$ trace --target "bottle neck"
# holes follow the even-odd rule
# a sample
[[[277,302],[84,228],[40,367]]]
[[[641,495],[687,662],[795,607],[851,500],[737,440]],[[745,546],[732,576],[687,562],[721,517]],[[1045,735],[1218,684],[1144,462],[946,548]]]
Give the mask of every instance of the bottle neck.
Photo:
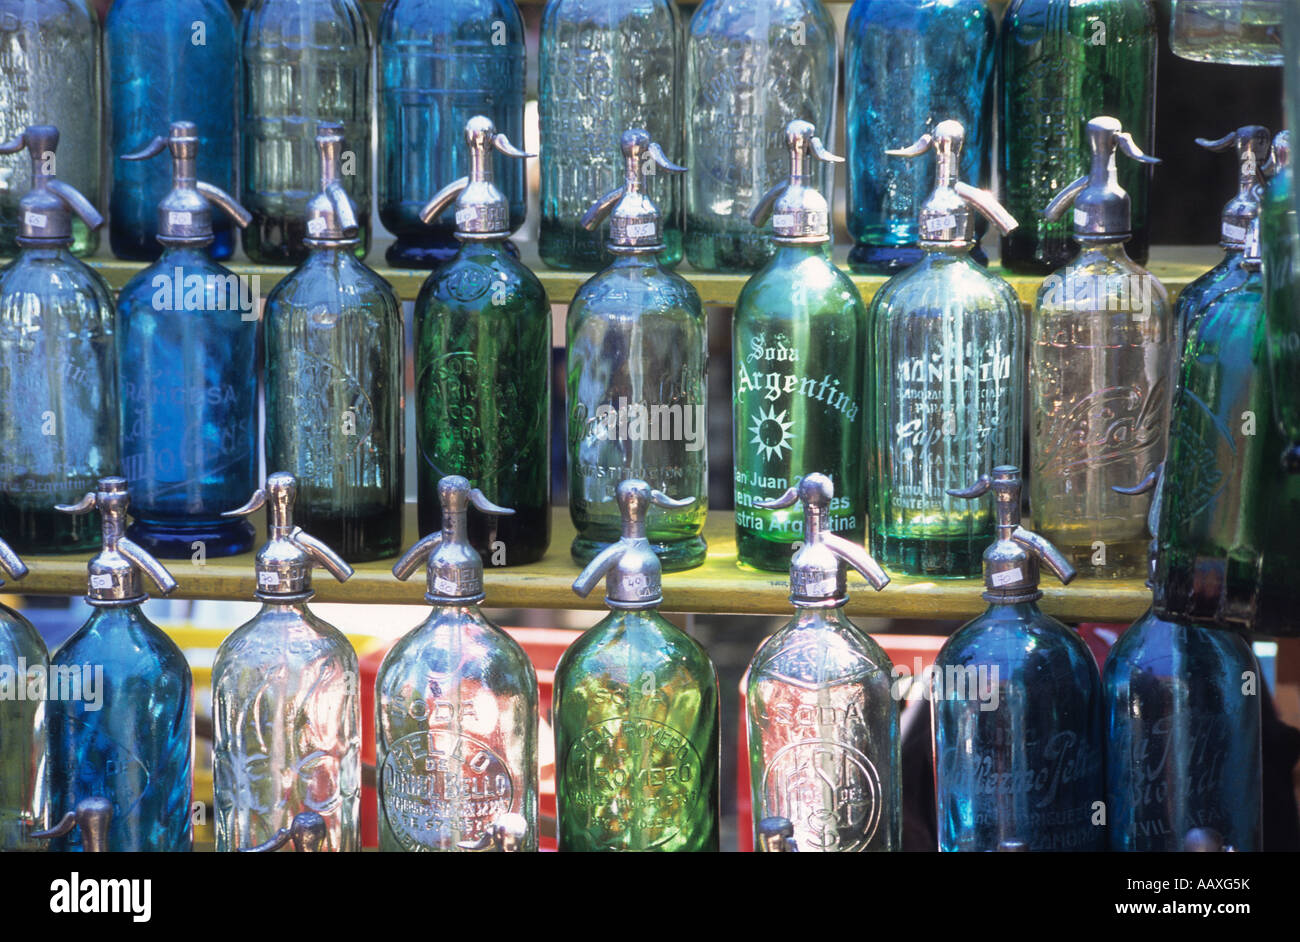
[[[829,241],[796,243],[774,240],[775,250],[773,257],[773,261],[778,264],[793,264],[812,257],[820,257],[829,259]]]

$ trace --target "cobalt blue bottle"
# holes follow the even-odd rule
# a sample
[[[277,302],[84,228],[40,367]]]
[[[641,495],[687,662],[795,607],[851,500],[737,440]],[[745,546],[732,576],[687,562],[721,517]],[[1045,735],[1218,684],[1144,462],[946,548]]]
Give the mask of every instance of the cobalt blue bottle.
[[[95,798],[110,803],[111,815],[104,849],[115,852],[184,851],[192,850],[192,678],[186,659],[176,644],[145,616],[139,607],[147,600],[139,574],[144,571],[165,595],[176,589],[176,582],[157,560],[125,536],[128,499],[126,479],[107,476],[76,505],[58,505],[61,512],[80,515],[99,509],[103,536],[102,551],[89,562],[87,603],[95,609],[88,621],[51,657],[51,676],[69,678],[61,696],[49,698],[50,821],[57,821]],[[88,848],[81,828],[54,839],[54,850],[74,851]]]
[[[199,138],[198,176],[232,193],[235,187],[235,93],[239,63],[235,19],[227,0],[115,0],[106,20],[106,53],[110,108],[111,186],[109,232],[111,250],[119,258],[144,261],[157,260],[162,250],[157,240],[156,208],[169,191],[165,180],[144,165],[126,161],[124,156],[147,148],[161,123],[184,116],[195,122]],[[213,219],[214,239],[209,251],[214,259],[229,259],[234,247],[233,227],[227,218]]]
[[[126,159],[143,161],[169,150],[172,158],[172,189],[158,206],[158,239],[164,250],[159,260],[135,276],[123,289],[118,304],[123,468],[137,506],[131,536],[153,554],[168,558],[233,555],[251,549],[253,532],[248,522],[221,517],[225,510],[241,504],[258,485],[257,332],[256,275],[252,286],[209,257],[207,249],[213,241],[212,201],[244,227],[251,217],[228,193],[196,179],[197,129],[190,121],[173,122],[169,138],[156,137],[147,149]]]

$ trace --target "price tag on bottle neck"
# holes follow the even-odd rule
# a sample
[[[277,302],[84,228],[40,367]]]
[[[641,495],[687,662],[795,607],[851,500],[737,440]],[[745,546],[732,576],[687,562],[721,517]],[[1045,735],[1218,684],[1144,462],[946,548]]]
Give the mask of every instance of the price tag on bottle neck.
[[[994,572],[991,576],[992,585],[996,587],[1004,587],[1019,582],[1023,580],[1023,574],[1021,568],[1017,567],[1012,569],[1000,572]]]
[[[48,224],[48,216],[44,214],[29,212],[25,214],[25,221],[26,225],[32,228],[45,228]]]
[[[279,573],[271,571],[262,571],[257,574],[259,587],[276,587],[280,585],[280,577]]]
[[[193,220],[192,213],[187,211],[169,211],[168,216],[169,225],[179,227],[183,226],[187,227],[193,225]]]

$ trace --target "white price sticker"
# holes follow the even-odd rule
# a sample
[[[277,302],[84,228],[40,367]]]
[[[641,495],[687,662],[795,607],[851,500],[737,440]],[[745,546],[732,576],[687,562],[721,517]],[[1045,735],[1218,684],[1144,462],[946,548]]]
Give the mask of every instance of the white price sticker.
[[[190,226],[193,222],[192,213],[187,211],[169,211],[168,216],[170,226]]]
[[[307,225],[309,234],[314,237],[319,237],[325,231],[327,224],[325,219],[319,217],[315,217],[308,220]]]
[[[822,596],[830,596],[835,594],[837,589],[837,581],[833,578],[818,580],[814,580],[805,584],[802,589],[802,594],[809,597]]]
[[[48,218],[46,214],[35,213],[31,212],[25,212],[25,222],[29,227],[36,228],[44,228],[48,223]]]
[[[1089,218],[1087,212],[1081,209],[1074,209],[1073,214],[1073,221],[1075,226],[1080,227],[1087,226]]]
[[[956,220],[954,215],[950,214],[946,214],[942,216],[927,218],[925,221],[925,229],[927,233],[931,233],[956,228]]]
[[[280,577],[278,573],[274,572],[262,571],[257,574],[258,578],[258,585],[264,587],[277,587],[280,583]]]
[[[1021,581],[1023,577],[1021,569],[1018,567],[1007,571],[993,573],[991,578],[992,584],[996,587],[1001,587]]]
[[[640,238],[656,236],[657,226],[654,222],[646,223],[632,224],[626,227],[626,234],[632,238]]]
[[[779,228],[788,229],[793,228],[796,224],[794,214],[784,213],[782,214],[777,214],[772,217],[772,223],[774,228]]]
[[[478,216],[477,210],[473,208],[467,208],[456,211],[455,218],[457,225],[462,226],[466,225],[477,220]]]
[[[456,582],[440,577],[435,577],[434,584],[435,594],[447,596],[459,595],[459,587]]]
[[[113,586],[113,577],[109,574],[95,574],[90,576],[89,582],[91,587],[95,589],[111,589]]]
[[[1223,241],[1236,242],[1245,242],[1247,235],[1247,231],[1245,227],[1238,226],[1227,222],[1222,223],[1221,233]]]

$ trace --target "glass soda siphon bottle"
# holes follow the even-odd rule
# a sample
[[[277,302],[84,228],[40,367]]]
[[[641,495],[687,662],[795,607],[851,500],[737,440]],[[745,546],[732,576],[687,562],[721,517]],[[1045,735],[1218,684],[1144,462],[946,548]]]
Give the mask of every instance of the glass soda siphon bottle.
[[[994,515],[950,496],[951,491],[998,463],[1020,462],[1023,436],[1024,320],[1015,289],[972,259],[976,213],[1008,232],[1018,224],[990,193],[958,180],[965,131],[958,121],[944,120],[907,149],[888,152],[897,156],[920,157],[933,148],[936,154],[936,185],[919,212],[920,261],[892,277],[875,295],[868,312],[866,371],[868,499],[872,552],[891,568],[911,575],[973,577],[980,573],[980,554],[993,535]]]
[[[74,502],[102,476],[119,470],[118,366],[114,342],[117,325],[112,293],[100,275],[73,256],[73,214],[94,231],[103,219],[81,192],[55,176],[55,156],[61,133],[53,126],[33,126],[0,147],[0,154],[26,149],[30,152],[32,187],[19,203],[18,256],[0,271],[0,460],[0,529],[18,551],[29,553],[80,553],[100,545],[92,522],[52,511],[51,501]]]
[[[482,558],[495,566],[526,564],[541,559],[550,544],[550,424],[552,341],[551,310],[543,284],[513,253],[507,241],[511,224],[507,197],[495,184],[494,149],[522,164],[529,155],[515,148],[487,116],[475,115],[464,125],[471,173],[443,188],[424,209],[426,218],[435,219],[454,201],[459,252],[430,275],[415,302],[417,466],[420,534],[435,532],[441,522],[440,482],[446,474],[463,475],[495,501],[514,509],[509,517],[486,516],[469,520],[469,540]]]
[[[427,561],[427,601],[434,607],[428,618],[398,641],[385,657],[376,679],[376,739],[380,848],[389,851],[437,851],[474,850],[482,839],[491,837],[504,816],[521,816],[525,833],[519,836],[520,850],[536,851],[538,836],[538,690],[535,670],[519,643],[483,616],[478,604],[484,600],[482,559],[468,540],[467,519],[470,505],[485,514],[510,516],[511,510],[493,504],[465,478],[454,474],[438,482],[443,528],[419,541],[392,567],[395,577],[405,580]]]
[[[832,502],[828,529],[858,542],[864,538],[865,488],[861,469],[863,373],[867,312],[855,285],[832,261],[829,251],[830,211],[827,201],[812,183],[814,156],[825,163],[843,161],[825,149],[810,123],[798,119],[786,126],[789,177],[772,188],[752,211],[751,221],[759,227],[771,216],[775,253],[769,262],[746,282],[736,303],[732,324],[734,483],[739,564],[771,571],[785,571],[803,531],[799,512],[766,508],[759,503],[783,495],[802,469],[817,469],[829,477],[840,495]]]
[[[354,255],[360,229],[353,205],[341,181],[339,165],[345,145],[342,124],[321,121],[317,133],[321,190],[307,203],[307,259],[270,291],[264,312],[266,408],[265,448],[267,466],[287,471],[299,480],[295,512],[298,522],[352,563],[393,556],[401,550],[404,503],[404,336],[401,307],[388,283]]]
[[[838,61],[835,23],[820,0],[776,0],[756,4],[748,0],[704,0],[691,17],[686,39],[686,162],[693,172],[686,182],[686,254],[692,266],[701,271],[754,272],[775,253],[768,233],[754,227],[747,216],[769,180],[782,176],[788,158],[784,131],[791,120],[808,119],[831,134],[835,121]],[[831,193],[834,167],[824,165],[818,169],[818,190]]]
[[[956,496],[974,499],[992,491],[997,517],[996,538],[984,555],[986,612],[954,632],[937,655],[930,680],[933,723],[939,841],[940,851],[1101,851],[1107,846],[1104,820],[1097,817],[1104,794],[1101,689],[1096,660],[1078,634],[1038,609],[1040,563],[1067,585],[1076,575],[1068,560],[1046,539],[1021,527],[1021,479],[1019,469],[1002,465]]]
[[[1164,459],[1177,351],[1174,326],[1163,284],[1129,257],[1123,245],[1131,236],[1129,195],[1118,184],[1116,150],[1137,161],[1153,164],[1114,118],[1102,116],[1087,122],[1094,156],[1089,174],[1068,184],[1048,205],[1045,215],[1057,220],[1073,204],[1073,226],[1080,250],[1072,262],[1047,278],[1039,289],[1030,323],[1029,361],[1030,501],[1036,527],[1066,554],[1074,566],[1094,578],[1135,578],[1145,571],[1147,551],[1144,514],[1110,488],[1142,479]]]
[[[625,128],[645,128],[651,138],[678,152],[682,141],[682,110],[683,34],[674,0],[548,0],[541,24],[539,44],[539,107],[541,155],[539,254],[550,268],[593,270],[610,263],[607,234],[580,220],[618,169],[616,145]],[[662,210],[660,262],[674,267],[682,258],[681,185],[673,176],[662,180],[647,166],[644,188]]]
[[[168,596],[178,585],[161,563],[125,536],[129,498],[124,477],[104,477],[75,505],[58,505],[59,512],[82,515],[98,509],[102,525],[103,549],[89,562],[87,602],[95,610],[87,621],[51,658],[51,676],[70,677],[70,695],[49,699],[50,821],[80,813],[83,803],[93,798],[107,803],[112,815],[101,848],[114,852],[171,852],[192,850],[193,691],[190,667],[178,646],[143,614],[142,571]],[[61,851],[90,850],[85,841],[95,833],[84,826],[73,833],[71,828],[53,841],[52,848]]]
[[[826,530],[835,489],[827,476],[812,472],[767,506],[788,507],[802,503],[805,541],[792,557],[790,572],[791,600],[799,613],[759,647],[747,672],[746,701],[754,816],[757,821],[777,816],[791,821],[791,835],[801,852],[842,852],[902,850],[901,764],[898,702],[893,695],[893,666],[884,649],[843,615],[848,598],[844,564],[855,568],[878,592],[890,579],[865,549]],[[762,843],[762,828],[755,833],[756,847]]]
[[[1014,0],[1002,21],[998,94],[1000,102],[999,165],[1002,202],[1016,219],[1033,221],[1002,238],[1001,263],[1011,271],[1047,274],[1068,262],[1075,252],[1068,222],[1037,215],[1062,178],[1088,165],[1089,137],[1083,126],[1089,115],[1112,115],[1136,137],[1137,145],[1150,150],[1154,140],[1157,28],[1156,10],[1151,0]],[[1125,191],[1132,195],[1132,258],[1142,265],[1147,261],[1149,238],[1148,205],[1149,172],[1145,166],[1125,165],[1119,178]]]
[[[294,523],[296,480],[290,473],[269,474],[263,487],[230,516],[247,516],[266,506],[269,538],[256,555],[256,597],[264,604],[257,615],[224,639],[212,667],[213,725],[213,779],[217,851],[250,850],[272,839],[304,811],[319,814],[324,822],[323,851],[360,850],[361,732],[358,659],[349,641],[338,629],[318,618],[305,604],[312,597],[311,566],[320,564],[341,583],[350,578],[354,570],[326,545]]]
[[[397,238],[387,251],[387,263],[396,267],[431,268],[457,254],[456,219],[446,206],[427,225],[422,216],[426,198],[443,180],[460,178],[469,172],[466,155],[453,131],[478,114],[486,115],[510,140],[524,141],[526,54],[524,21],[514,0],[387,0],[379,28],[379,102],[380,140],[378,197],[380,219]],[[511,233],[523,226],[527,205],[525,164],[508,164],[498,184],[509,208],[504,229]]]
[[[584,599],[603,576],[606,580],[606,604],[612,612],[567,648],[555,669],[552,715],[555,737],[558,850],[562,851],[717,851],[719,838],[719,767],[718,684],[715,668],[702,647],[655,611],[662,601],[660,561],[646,537],[646,517],[651,505],[670,508],[690,503],[693,498],[675,501],[642,480],[626,479],[617,486],[624,536],[595,557],[574,582],[574,591]]]
[[[46,711],[49,676],[49,659],[44,641],[30,622],[16,611],[0,603],[0,730],[4,731],[0,738],[0,852],[40,849],[32,834],[46,827],[48,799]],[[8,544],[0,539],[0,574],[19,581],[27,575],[28,568]]]
[[[579,287],[567,314],[567,387],[570,512],[577,534],[572,545],[573,559],[584,565],[619,538],[622,518],[615,495],[617,483],[631,477],[646,480],[661,491],[694,501],[647,508],[646,533],[665,570],[674,571],[700,565],[707,551],[702,532],[707,512],[707,324],[696,288],[659,261],[664,245],[660,213],[645,193],[644,178],[655,165],[675,174],[685,171],[667,160],[661,148],[643,129],[632,129],[622,135],[626,182],[588,209],[582,224],[593,230],[608,216],[612,264]]]
[[[53,126],[62,129],[64,146],[58,161],[58,177],[86,196],[88,205],[97,206],[101,203],[102,133],[101,27],[96,5],[86,0],[0,0],[0,110],[0,140],[19,138],[29,126]],[[11,257],[20,252],[24,218],[20,195],[37,186],[37,177],[56,174],[53,159],[39,170],[22,158],[0,158],[0,256]],[[98,224],[79,216],[71,222],[69,250],[78,257],[93,255],[99,245]],[[0,149],[0,154],[16,153]]]
[[[370,242],[371,36],[369,23],[358,0],[254,0],[244,11],[241,28],[242,94],[240,141],[242,201],[252,213],[252,222],[244,231],[243,247],[250,260],[258,264],[297,265],[310,253],[304,242],[307,203],[317,191],[312,172],[318,121],[335,121],[343,124],[345,138],[355,144],[344,156],[344,186],[357,211],[359,238],[352,251],[364,259]]]
[[[984,0],[856,0],[850,11],[845,36],[846,133],[849,158],[848,227],[856,242],[848,257],[853,270],[890,274],[922,259],[918,213],[930,187],[924,166],[887,160],[886,149],[900,140],[913,140],[930,130],[931,114],[948,114],[965,129],[967,142],[960,155],[960,177],[978,184],[989,181],[997,19]],[[983,221],[976,219],[975,258],[985,261],[979,245]]]
[[[1259,850],[1261,821],[1261,746],[1260,669],[1248,642],[1236,631],[1209,629],[1157,615],[1159,588],[1154,580],[1159,548],[1152,539],[1148,583],[1153,592],[1153,607],[1127,629],[1109,652],[1102,674],[1106,738],[1107,802],[1111,851],[1173,852],[1192,848],[1198,829],[1211,829],[1221,842],[1238,851]],[[1136,487],[1116,490],[1132,496],[1154,490],[1148,522],[1152,535],[1158,532],[1161,508],[1159,474],[1154,473]]]
[[[158,240],[164,249],[160,258],[129,281],[119,297],[117,341],[121,391],[122,463],[136,510],[131,536],[149,551],[164,558],[188,558],[197,552],[214,557],[243,553],[252,547],[252,528],[242,521],[223,519],[223,510],[237,503],[256,487],[258,470],[257,305],[256,287],[211,258],[213,203],[243,227],[251,217],[228,193],[195,178],[199,138],[193,122],[172,122],[168,137],[156,137],[145,150],[124,159],[140,162],[170,152],[172,189],[158,206]]]
[[[149,0],[116,0],[106,16],[105,44],[111,117],[110,155],[126,155],[145,149],[155,136],[159,121],[186,115],[195,120],[199,141],[197,174],[228,192],[235,190],[235,97],[239,68],[235,17],[227,0],[171,0],[162,4]],[[162,250],[157,240],[157,207],[170,190],[166,180],[143,165],[112,156],[109,240],[115,257],[149,262],[158,258]],[[235,238],[230,219],[219,215],[213,221],[214,239],[209,251],[214,259],[225,260],[233,254]]]
[[[1264,279],[1274,415],[1284,441],[1283,466],[1291,473],[1300,473],[1300,295],[1295,282],[1300,275],[1300,235],[1297,231],[1294,179],[1290,163],[1290,131],[1281,131],[1274,137],[1273,162],[1277,172],[1265,189],[1261,209],[1262,273]],[[1300,10],[1296,10],[1295,22],[1300,25]]]

